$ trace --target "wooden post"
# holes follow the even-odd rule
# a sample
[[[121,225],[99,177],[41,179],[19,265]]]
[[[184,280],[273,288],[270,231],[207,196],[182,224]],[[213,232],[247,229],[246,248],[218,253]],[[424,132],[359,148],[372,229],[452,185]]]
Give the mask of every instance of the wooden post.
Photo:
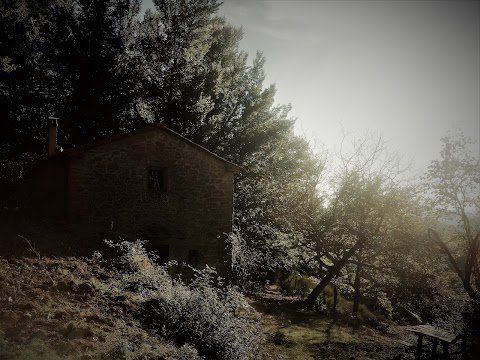
[[[467,339],[465,334],[463,334],[461,338],[461,360],[465,360],[466,358],[466,357]]]
[[[436,359],[437,355],[437,351],[438,339],[436,338],[434,338],[432,348],[432,359]]]
[[[450,359],[449,350],[449,343],[445,341],[442,342],[443,346],[443,355],[444,359]]]
[[[421,333],[417,333],[418,336],[417,345],[416,351],[415,360],[420,360],[422,351],[423,336],[425,336]]]

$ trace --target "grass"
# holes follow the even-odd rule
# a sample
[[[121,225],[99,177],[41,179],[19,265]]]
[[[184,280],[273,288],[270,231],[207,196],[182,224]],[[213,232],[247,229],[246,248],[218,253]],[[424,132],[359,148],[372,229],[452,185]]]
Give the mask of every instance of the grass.
[[[307,276],[301,276],[297,274],[293,274],[286,279],[280,282],[278,289],[282,294],[297,296],[299,298],[305,298],[316,285],[319,281]],[[372,325],[376,325],[387,320],[384,315],[377,315],[370,311],[365,304],[360,304],[358,312],[358,323],[368,323]],[[351,313],[353,306],[353,302],[343,297],[341,293],[338,293],[337,302],[335,310],[336,314],[348,319]],[[326,311],[333,311],[334,297],[333,285],[328,285],[323,291],[319,298],[322,301]]]
[[[405,335],[398,325],[390,321],[381,322],[365,306],[359,311],[360,318],[354,321],[350,316],[352,302],[339,296],[337,312],[328,312],[318,313],[311,311],[306,311],[303,307],[303,303],[299,297],[287,297],[271,291],[267,293],[250,294],[250,300],[253,306],[263,314],[265,332],[268,334],[268,340],[265,346],[266,351],[272,358],[300,360],[307,359],[356,359],[360,360],[377,359],[391,359],[397,354],[402,352],[405,346],[396,340],[404,340]],[[328,289],[325,294],[328,303]],[[365,321],[360,319],[370,319]]]

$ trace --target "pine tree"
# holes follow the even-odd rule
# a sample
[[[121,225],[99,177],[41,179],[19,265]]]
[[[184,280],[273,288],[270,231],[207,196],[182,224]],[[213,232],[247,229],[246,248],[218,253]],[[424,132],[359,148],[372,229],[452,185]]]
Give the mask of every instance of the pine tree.
[[[139,8],[139,0],[124,0],[96,1],[84,0],[52,1],[42,3],[25,1],[2,4],[1,25],[5,29],[0,38],[2,66],[0,77],[0,107],[2,112],[0,161],[4,170],[3,175],[7,178],[15,178],[25,173],[30,161],[44,153],[48,117],[54,115],[60,118],[59,142],[66,147],[84,144],[109,135],[134,128],[142,120],[135,112],[135,94],[139,89],[138,68],[128,50],[132,45]]]

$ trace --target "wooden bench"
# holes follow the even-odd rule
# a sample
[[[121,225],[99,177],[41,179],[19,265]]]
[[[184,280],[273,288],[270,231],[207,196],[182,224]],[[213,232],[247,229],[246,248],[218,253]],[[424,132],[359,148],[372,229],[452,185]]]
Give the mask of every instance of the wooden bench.
[[[449,346],[454,343],[461,339],[461,335],[457,336],[443,329],[437,328],[433,326],[429,325],[417,325],[415,326],[411,326],[405,327],[405,330],[412,332],[417,335],[417,343],[415,353],[415,358],[416,360],[421,358],[422,352],[426,352],[431,354],[431,359],[450,359],[450,355],[454,354],[449,352]],[[428,337],[432,339],[432,348],[431,352],[423,349],[423,341],[424,337]],[[437,348],[439,341],[442,346],[442,353],[440,354],[437,353]],[[462,353],[462,351],[454,353],[457,354]]]

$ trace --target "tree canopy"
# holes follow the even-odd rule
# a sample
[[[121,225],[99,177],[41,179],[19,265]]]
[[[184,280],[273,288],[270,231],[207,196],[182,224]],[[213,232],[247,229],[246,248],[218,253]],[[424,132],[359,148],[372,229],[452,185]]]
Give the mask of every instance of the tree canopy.
[[[472,154],[471,146],[475,142],[460,133],[454,134],[452,133],[442,139],[441,159],[432,161],[427,172],[424,177],[424,187],[426,191],[425,201],[429,206],[436,220],[444,224],[443,228],[447,227],[447,231],[429,228],[429,237],[438,245],[448,258],[453,269],[460,279],[467,294],[473,299],[479,296],[480,284],[480,160]]]

